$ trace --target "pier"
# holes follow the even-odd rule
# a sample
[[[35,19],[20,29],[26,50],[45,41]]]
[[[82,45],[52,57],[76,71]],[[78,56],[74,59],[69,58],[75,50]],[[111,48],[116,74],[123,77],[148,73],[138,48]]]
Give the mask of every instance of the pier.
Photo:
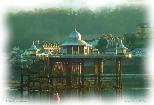
[[[94,91],[95,95],[101,95],[101,92],[105,90],[110,88],[114,90],[117,97],[121,97],[122,95],[122,90],[123,88],[122,83],[122,79],[121,75],[122,71],[121,64],[122,66],[122,61],[128,59],[132,57],[131,54],[125,46],[123,45],[122,40],[119,40],[115,49],[115,53],[113,54],[107,54],[101,53],[96,49],[92,48],[92,46],[81,39],[81,34],[75,30],[69,35],[69,39],[60,45],[60,47],[56,46],[53,51],[57,51],[55,55],[51,50],[54,48],[50,48],[49,49],[47,45],[45,45],[45,49],[42,49],[42,45],[41,48],[38,40],[37,45],[33,42],[32,46],[27,50],[28,55],[26,55],[27,60],[21,59],[20,66],[20,85],[19,89],[21,93],[21,97],[23,97],[23,92],[26,91],[28,92],[28,98],[31,93],[32,93],[36,91],[40,92],[40,94],[44,91],[46,91],[51,94],[53,94],[57,92],[62,94],[63,95],[68,95],[68,96],[72,94],[72,92],[79,96],[83,96],[85,92],[86,91],[90,91],[88,92]],[[109,61],[114,61],[113,65],[115,65],[112,72],[113,75],[111,80],[107,80],[102,72],[106,70],[102,67],[104,66],[104,62],[108,62]],[[90,70],[86,70],[86,66],[89,64],[91,69]],[[89,71],[92,70],[90,74],[86,72]]]
[[[36,59],[38,58],[33,59],[33,63],[30,68],[26,68],[28,69],[23,71],[23,68],[21,68],[21,79],[20,86],[21,96],[23,95],[23,91],[28,91],[28,95],[36,91],[42,92],[43,91],[48,91],[52,93],[57,92],[65,91],[65,94],[69,95],[72,92],[77,92],[76,94],[80,95],[84,94],[84,90],[85,91],[93,89],[96,93],[94,94],[100,94],[99,91],[103,91],[104,89],[111,88],[115,91],[115,95],[119,97],[120,96],[121,98],[122,94],[122,80],[121,73],[122,69],[121,66],[122,60],[126,60],[125,56],[119,55],[90,55],[85,56],[81,55],[72,56],[70,55],[51,55],[53,56],[49,56],[42,59]],[[111,60],[115,62],[115,68],[113,68],[113,77],[112,75],[113,80],[111,81],[105,82],[105,77],[103,74],[104,69],[103,68],[103,64],[104,62],[108,62],[108,60]],[[93,64],[94,69],[93,74],[86,74],[85,70],[84,70],[86,61],[87,62],[93,62],[94,66]],[[40,64],[42,68],[40,69]],[[39,69],[37,69],[37,65],[38,67]],[[35,68],[36,70],[33,69]]]

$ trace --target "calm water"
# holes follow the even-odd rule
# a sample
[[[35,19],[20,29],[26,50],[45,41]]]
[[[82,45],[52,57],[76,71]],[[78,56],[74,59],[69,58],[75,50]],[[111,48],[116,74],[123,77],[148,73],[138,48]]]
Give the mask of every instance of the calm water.
[[[109,61],[104,63],[103,78],[102,78],[105,88],[100,90],[100,89],[95,88],[77,89],[68,90],[64,89],[58,90],[60,89],[55,89],[48,91],[41,91],[43,92],[36,91],[32,92],[24,91],[23,94],[23,98],[29,100],[44,100],[50,101],[53,97],[53,93],[58,92],[60,95],[61,99],[65,99],[65,97],[71,97],[73,96],[82,98],[83,97],[99,96],[100,97],[104,99],[114,100],[116,97],[116,92],[115,88],[113,88],[115,85],[115,77],[113,77],[114,69],[112,68],[115,68],[114,61]],[[133,100],[137,100],[135,99],[141,100],[146,99],[147,96],[150,89],[149,86],[149,77],[145,72],[142,60],[141,58],[138,58],[134,59],[130,59],[132,60],[122,62],[122,87],[123,85],[122,92],[122,97],[126,97],[131,99]],[[8,91],[9,98],[13,99],[16,98],[21,98],[21,94],[20,91],[12,87],[10,87],[9,86]],[[19,73],[21,72],[14,71],[10,77],[12,76],[12,78],[17,77],[17,79],[20,79],[20,76],[14,76]],[[91,68],[87,67],[87,69],[85,66],[85,72],[90,73],[90,74],[94,72],[88,72],[90,71],[94,71],[92,66]],[[93,65],[91,64],[89,63],[89,65]]]
[[[73,96],[78,97],[87,97],[96,96],[100,96],[105,99],[115,99],[116,97],[116,92],[114,88],[111,87],[114,85],[114,76],[113,78],[111,74],[107,74],[105,75],[104,76],[103,83],[107,85],[108,87],[104,88],[106,89],[99,90],[95,88],[81,89],[75,89],[69,90],[69,94],[68,95],[68,90],[57,90],[57,89],[49,91],[44,91],[40,92],[38,91],[30,92],[28,95],[28,91],[24,91],[23,94],[23,98],[25,99],[32,100],[30,99],[34,100],[36,99],[36,100],[40,99],[42,100],[46,100],[48,101],[52,99],[53,95],[53,93],[57,92],[59,93],[61,98],[69,97]],[[123,74],[122,77],[122,86],[123,84],[122,95],[124,97],[129,97],[135,99],[144,99],[147,95],[149,90],[148,83],[149,79],[148,75],[140,74]],[[8,90],[9,97],[12,98],[20,98],[21,96],[20,91],[16,89],[10,88]]]

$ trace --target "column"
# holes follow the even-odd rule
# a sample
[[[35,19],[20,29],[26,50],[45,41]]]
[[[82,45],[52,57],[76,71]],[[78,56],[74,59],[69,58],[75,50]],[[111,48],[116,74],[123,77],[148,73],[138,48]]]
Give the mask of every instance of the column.
[[[72,63],[71,62],[67,62],[66,67],[66,81],[67,89],[67,93],[70,94],[71,92],[71,77],[72,65],[71,66]]]
[[[80,54],[80,49],[78,45],[78,54]]]
[[[98,64],[98,88],[102,87],[101,86],[101,79],[102,67],[102,61],[100,61],[96,64]]]
[[[49,84],[50,88],[49,86],[50,89],[52,85],[53,88],[53,83],[54,79],[53,74],[53,68],[55,63],[56,62],[50,59],[49,62],[50,63],[49,66],[49,72],[48,70],[49,74]]]
[[[122,86],[121,73],[121,57],[117,57],[116,60],[116,71],[115,69],[116,77],[116,94],[119,98],[119,95],[121,98],[122,92]]]
[[[81,67],[81,63],[79,63],[78,76],[78,87],[81,88],[81,72],[82,68]]]
[[[84,61],[82,59],[81,64],[81,95],[84,95]]]
[[[99,94],[101,89],[102,84],[101,83],[101,76],[103,69],[103,62],[100,58],[99,61],[97,58],[95,61],[95,86],[93,87],[96,87],[96,93]]]
[[[73,45],[72,47],[72,56],[74,54]]]
[[[20,80],[21,78],[20,82],[20,86],[21,98],[23,98],[23,67],[19,68],[21,69],[21,77]]]
[[[84,62],[82,60],[81,67],[81,82],[82,84],[81,83],[83,89],[84,87]]]

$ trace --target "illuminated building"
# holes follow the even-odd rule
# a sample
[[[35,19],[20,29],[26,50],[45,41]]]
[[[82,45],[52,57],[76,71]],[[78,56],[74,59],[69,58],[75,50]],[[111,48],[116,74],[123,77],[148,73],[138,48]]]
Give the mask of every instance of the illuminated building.
[[[49,53],[56,54],[58,54],[60,52],[60,48],[58,43],[50,43],[46,41],[47,42],[44,42],[42,46],[43,46],[44,50]]]
[[[61,46],[61,50],[62,54],[65,54],[63,55],[68,54],[76,55],[79,54],[91,54],[92,52],[92,47],[91,49],[92,46],[84,41],[84,40],[81,39],[81,34],[75,30],[74,32],[73,30],[73,32],[69,34],[69,39],[62,44]]]

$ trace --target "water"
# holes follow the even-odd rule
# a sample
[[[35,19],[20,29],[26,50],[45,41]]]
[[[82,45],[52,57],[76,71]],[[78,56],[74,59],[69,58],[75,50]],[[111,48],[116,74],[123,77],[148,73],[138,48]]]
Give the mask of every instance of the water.
[[[87,87],[83,89],[79,88],[71,89],[59,89],[58,86],[55,86],[55,88],[51,89],[48,91],[45,90],[40,92],[41,91],[34,91],[28,92],[26,88],[24,89],[23,94],[23,98],[29,101],[32,100],[32,101],[37,100],[51,101],[53,98],[53,94],[57,92],[60,94],[61,99],[65,99],[67,97],[81,97],[79,98],[90,97],[95,96],[103,98],[101,99],[111,100],[115,100],[117,96],[115,87],[115,83],[116,83],[114,75],[115,71],[114,69],[115,67],[115,62],[113,61],[107,61],[109,62],[104,62],[104,67],[102,80],[103,86],[104,87],[100,89],[96,87],[94,78],[89,78],[89,80],[91,80],[92,87]],[[143,58],[135,58],[137,59],[132,59],[128,61],[123,61],[122,64],[122,78],[121,80],[122,84],[122,88],[121,90],[122,94],[121,96],[131,100],[145,100],[150,90],[149,85],[149,75],[145,73],[145,71],[142,60],[141,59]],[[20,90],[10,85],[10,87],[8,90],[8,94],[9,98],[21,98],[21,94]],[[11,80],[13,79],[16,80],[20,80],[20,75],[16,76],[18,74],[20,74],[20,69],[18,72],[17,69],[18,68],[15,68],[16,71],[14,72],[13,72],[12,76],[14,76]],[[89,74],[87,75],[93,75],[94,71],[94,67],[87,67],[86,65],[85,70],[85,72]],[[89,63],[89,65],[93,65],[91,64]],[[37,70],[39,69],[34,68]],[[60,79],[63,80],[63,78]],[[40,70],[39,66],[38,67]]]
[[[115,84],[115,76],[114,78],[113,74],[104,74],[103,81],[106,87],[103,89],[98,89],[94,87],[90,88],[82,89],[74,89],[68,90],[66,89],[62,90],[57,88],[57,89],[52,90],[48,91],[46,90],[39,92],[41,91],[34,91],[27,93],[29,92],[25,90],[23,93],[23,98],[29,100],[43,100],[50,101],[53,97],[53,93],[59,92],[60,96],[62,99],[66,97],[87,97],[98,96],[104,98],[102,99],[107,99],[114,100],[116,97],[116,89],[113,88],[113,87]],[[128,97],[134,99],[142,99],[146,98],[147,95],[149,90],[148,82],[149,76],[144,74],[122,74],[122,87],[123,85],[122,92],[122,97]],[[21,92],[18,90],[14,88],[9,88],[8,91],[9,97],[14,98],[21,98]]]

